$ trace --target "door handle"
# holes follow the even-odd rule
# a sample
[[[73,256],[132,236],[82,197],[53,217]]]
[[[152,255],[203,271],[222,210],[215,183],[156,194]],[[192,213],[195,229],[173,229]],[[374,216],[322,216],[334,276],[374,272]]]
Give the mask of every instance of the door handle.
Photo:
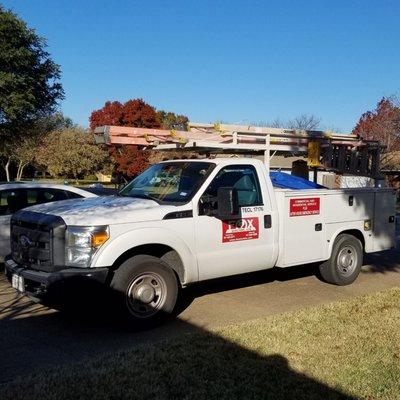
[[[270,215],[264,215],[264,228],[266,229],[270,229],[272,226],[272,216]]]

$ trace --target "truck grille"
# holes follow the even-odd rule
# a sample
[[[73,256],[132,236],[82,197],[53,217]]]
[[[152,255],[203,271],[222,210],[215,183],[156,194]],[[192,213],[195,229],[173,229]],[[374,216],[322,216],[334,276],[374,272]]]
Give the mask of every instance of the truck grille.
[[[45,214],[22,210],[13,215],[11,222],[11,254],[13,259],[16,263],[21,264],[28,268],[42,271],[51,272],[56,270],[64,264],[64,250],[65,222],[59,217]]]

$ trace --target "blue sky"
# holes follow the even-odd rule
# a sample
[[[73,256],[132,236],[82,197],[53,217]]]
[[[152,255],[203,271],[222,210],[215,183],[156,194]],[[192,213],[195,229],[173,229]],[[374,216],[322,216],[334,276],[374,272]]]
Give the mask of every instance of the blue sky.
[[[323,127],[351,130],[363,112],[374,107],[380,98],[400,92],[400,4],[399,0],[321,1],[198,1],[46,0],[0,0],[6,8],[11,8],[41,35],[47,38],[50,53],[62,69],[62,81],[66,94],[61,111],[86,127],[91,111],[102,107],[107,100],[125,101],[138,96],[157,108],[185,114],[193,121],[242,123],[270,121],[276,118],[289,119],[303,113],[311,113],[321,118]]]

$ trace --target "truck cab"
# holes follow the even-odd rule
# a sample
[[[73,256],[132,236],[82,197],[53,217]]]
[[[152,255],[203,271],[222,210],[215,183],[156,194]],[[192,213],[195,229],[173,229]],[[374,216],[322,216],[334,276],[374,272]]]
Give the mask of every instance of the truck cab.
[[[181,288],[199,281],[271,268],[317,262],[321,263],[321,274],[328,282],[342,285],[354,282],[360,271],[363,253],[394,247],[394,214],[395,197],[392,189],[329,190],[325,189],[297,190],[275,189],[263,162],[250,158],[220,158],[212,159],[166,161],[153,165],[133,180],[115,196],[86,199],[68,200],[60,203],[36,206],[16,213],[11,220],[11,254],[6,261],[6,273],[15,288],[36,297],[44,296],[52,284],[72,278],[94,279],[109,287],[113,300],[132,322],[149,325],[157,323],[173,312]]]

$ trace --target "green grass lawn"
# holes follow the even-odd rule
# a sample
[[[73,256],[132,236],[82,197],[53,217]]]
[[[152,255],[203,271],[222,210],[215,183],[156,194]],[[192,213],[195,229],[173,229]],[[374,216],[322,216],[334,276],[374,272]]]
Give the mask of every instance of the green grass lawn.
[[[400,399],[400,288],[320,307],[307,309],[226,327],[210,333],[200,330],[171,340],[138,347],[133,350],[100,357],[87,362],[23,378],[0,387],[1,399],[118,399],[179,399],[325,399]]]

